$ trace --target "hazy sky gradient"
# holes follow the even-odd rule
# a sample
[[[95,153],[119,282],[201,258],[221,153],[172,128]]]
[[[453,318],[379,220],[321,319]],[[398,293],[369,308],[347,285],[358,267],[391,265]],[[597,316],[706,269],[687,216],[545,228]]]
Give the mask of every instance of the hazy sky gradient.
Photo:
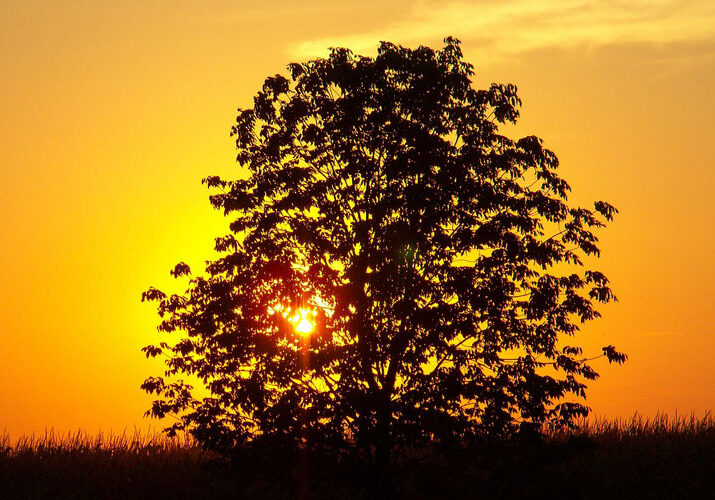
[[[140,302],[141,292],[151,285],[170,289],[176,285],[167,271],[181,259],[198,271],[212,254],[213,238],[227,230],[227,221],[211,210],[199,179],[210,174],[237,175],[229,129],[238,106],[248,106],[266,76],[284,71],[288,62],[325,53],[326,46],[348,46],[358,52],[373,54],[379,40],[438,47],[447,34],[462,38],[465,57],[476,66],[475,86],[483,87],[493,81],[516,83],[524,103],[520,124],[507,133],[539,135],[558,154],[577,203],[606,199],[622,212],[601,235],[603,257],[592,265],[606,272],[620,301],[603,309],[604,318],[587,325],[579,339],[588,354],[611,342],[631,356],[623,368],[595,363],[603,378],[591,384],[588,401],[596,415],[621,416],[679,411],[700,413],[713,408],[715,333],[712,301],[715,294],[715,221],[713,140],[715,126],[715,4],[709,1],[575,2],[413,2],[311,3],[309,7],[276,1],[257,4],[223,1],[0,1],[0,209],[5,216],[0,241],[0,426],[15,436],[45,428],[97,430],[149,425],[141,416],[151,400],[138,389],[144,377],[157,373],[160,365],[145,360],[139,347],[160,340],[154,308]]]

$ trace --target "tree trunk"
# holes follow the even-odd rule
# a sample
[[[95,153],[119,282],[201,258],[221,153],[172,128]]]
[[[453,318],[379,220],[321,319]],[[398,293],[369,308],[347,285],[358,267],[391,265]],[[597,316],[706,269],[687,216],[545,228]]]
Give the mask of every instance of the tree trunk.
[[[394,492],[394,485],[391,462],[392,449],[391,424],[392,413],[388,399],[383,405],[379,414],[376,431],[375,452],[373,464],[374,468],[374,473],[375,487],[378,498],[388,498],[392,496]]]
[[[389,498],[393,496],[394,489],[394,485],[390,460],[391,451],[390,446],[386,443],[382,442],[375,445],[375,454],[373,464],[374,469],[373,472],[374,489],[372,497],[376,498]]]

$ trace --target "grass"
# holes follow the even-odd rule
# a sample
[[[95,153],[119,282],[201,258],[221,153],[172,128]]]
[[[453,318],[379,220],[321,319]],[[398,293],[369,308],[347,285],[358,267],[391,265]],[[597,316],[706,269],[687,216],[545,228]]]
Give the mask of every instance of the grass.
[[[39,436],[22,437],[12,445],[6,435],[0,439],[0,498],[135,498],[158,490],[161,497],[188,498],[212,493],[214,487],[208,479],[205,469],[210,457],[194,443],[186,439],[169,440],[160,435],[123,434],[90,436],[82,432],[58,436],[51,431]]]
[[[499,443],[474,443],[447,454],[413,450],[398,459],[394,473],[396,498],[715,498],[715,420],[707,414],[704,418],[678,416],[647,419],[636,416],[629,420],[599,420],[584,422],[574,431],[552,433],[543,440],[515,440]],[[202,449],[192,440],[185,438],[169,439],[161,435],[124,434],[91,436],[81,432],[58,436],[51,431],[43,435],[23,437],[12,444],[7,436],[0,436],[0,498],[261,498],[297,498],[301,482],[293,460],[280,457],[228,461]],[[358,464],[340,464],[311,457],[308,489],[311,498],[368,498],[369,471]]]

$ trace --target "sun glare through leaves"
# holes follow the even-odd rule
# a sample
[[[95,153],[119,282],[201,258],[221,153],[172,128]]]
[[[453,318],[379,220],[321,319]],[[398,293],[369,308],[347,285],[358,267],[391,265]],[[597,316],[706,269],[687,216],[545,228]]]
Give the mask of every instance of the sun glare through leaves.
[[[300,307],[294,310],[291,306],[286,307],[281,304],[269,308],[269,314],[279,314],[292,325],[297,333],[304,336],[308,336],[314,331],[315,327],[317,313],[315,309]]]
[[[289,320],[294,326],[297,332],[302,335],[309,335],[313,331],[314,327],[314,318],[316,314],[315,311],[308,310],[304,309],[299,309]],[[312,316],[313,320],[309,319],[309,316]]]

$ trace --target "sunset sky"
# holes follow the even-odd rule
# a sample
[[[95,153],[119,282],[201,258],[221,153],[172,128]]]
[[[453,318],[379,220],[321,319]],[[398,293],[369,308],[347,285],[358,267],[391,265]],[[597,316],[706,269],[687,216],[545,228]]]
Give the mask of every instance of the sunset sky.
[[[103,431],[161,426],[142,417],[151,399],[138,388],[145,377],[160,373],[160,364],[145,359],[139,348],[160,340],[154,304],[140,303],[141,293],[151,285],[180,292],[168,271],[182,259],[198,271],[212,255],[213,238],[227,231],[227,221],[211,209],[200,179],[210,174],[239,175],[229,131],[237,107],[247,107],[266,76],[283,72],[288,63],[325,55],[329,46],[344,46],[372,56],[380,40],[439,48],[445,35],[460,38],[465,58],[476,67],[475,87],[495,82],[517,84],[523,103],[520,125],[504,130],[510,135],[538,135],[558,156],[576,204],[605,199],[621,210],[614,223],[600,233],[602,258],[590,264],[608,275],[620,302],[601,308],[604,318],[587,324],[579,338],[586,354],[599,354],[601,346],[612,344],[630,356],[621,368],[601,360],[593,364],[603,377],[590,385],[587,402],[596,416],[615,417],[696,412],[699,416],[715,407],[715,46],[715,1],[587,1],[363,1],[359,2],[66,0],[0,0],[0,210],[4,217],[0,238],[0,428],[14,436],[46,429]]]

